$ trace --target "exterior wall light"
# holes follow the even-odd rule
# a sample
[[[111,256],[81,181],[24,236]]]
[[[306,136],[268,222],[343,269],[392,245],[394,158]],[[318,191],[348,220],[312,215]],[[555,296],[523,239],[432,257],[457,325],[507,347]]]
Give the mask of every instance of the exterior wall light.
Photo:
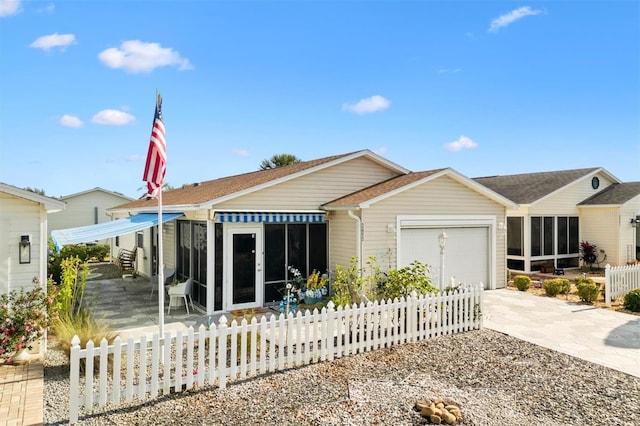
[[[27,264],[31,263],[31,244],[28,235],[22,235],[20,239],[19,246],[19,264]]]
[[[639,222],[640,222],[640,220],[636,218],[631,218],[630,222],[632,226],[633,227],[637,227]]]

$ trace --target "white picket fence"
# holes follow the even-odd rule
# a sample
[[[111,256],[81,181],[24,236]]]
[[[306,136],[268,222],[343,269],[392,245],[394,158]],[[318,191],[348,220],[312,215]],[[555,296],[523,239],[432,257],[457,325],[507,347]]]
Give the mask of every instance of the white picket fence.
[[[607,305],[610,305],[612,301],[618,297],[623,296],[632,290],[640,288],[640,264],[629,265],[625,265],[613,267],[607,264],[605,268],[605,301]]]
[[[117,337],[111,346],[104,339],[98,347],[90,341],[83,350],[76,335],[72,341],[70,365],[70,396],[69,419],[72,424],[77,422],[81,409],[90,414],[96,407],[115,408],[124,403],[140,402],[194,387],[217,386],[223,389],[229,381],[283,370],[410,342],[482,328],[482,284],[459,289],[453,292],[364,304],[334,309],[331,303],[320,311],[275,316],[245,319],[239,323],[234,319],[229,326],[225,317],[208,328],[201,325],[197,331],[190,326],[185,333],[181,331],[137,339],[129,338],[125,343]]]

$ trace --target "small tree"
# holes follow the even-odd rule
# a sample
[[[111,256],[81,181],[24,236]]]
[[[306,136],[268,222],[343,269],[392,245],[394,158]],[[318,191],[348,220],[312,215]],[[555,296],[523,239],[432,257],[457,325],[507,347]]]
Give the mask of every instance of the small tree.
[[[301,162],[301,159],[292,154],[282,153],[284,154],[279,154],[273,155],[270,159],[266,159],[261,162],[260,166],[260,170],[266,170],[284,166]]]

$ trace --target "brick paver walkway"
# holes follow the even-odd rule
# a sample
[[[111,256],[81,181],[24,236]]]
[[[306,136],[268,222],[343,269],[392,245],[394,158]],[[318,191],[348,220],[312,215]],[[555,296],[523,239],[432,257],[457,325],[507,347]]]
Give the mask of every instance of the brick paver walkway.
[[[37,425],[42,425],[44,420],[43,392],[44,384],[43,361],[37,358],[28,363],[19,365],[0,364],[0,426]]]

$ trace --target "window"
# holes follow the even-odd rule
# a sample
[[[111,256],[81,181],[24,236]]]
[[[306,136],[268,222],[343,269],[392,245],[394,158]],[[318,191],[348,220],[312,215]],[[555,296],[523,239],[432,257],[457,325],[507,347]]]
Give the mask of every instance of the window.
[[[523,225],[524,217],[507,217],[507,254],[510,255],[523,256]]]
[[[292,266],[300,270],[303,277],[307,277],[314,269],[323,273],[326,271],[328,263],[327,254],[327,228],[325,223],[311,223],[307,224],[264,224],[264,242],[265,252],[264,256],[265,268],[265,284],[264,301],[269,302],[279,300],[282,296],[280,292],[289,277],[287,267]]]
[[[142,231],[138,231],[137,233],[136,231],[136,246],[139,248],[143,248],[144,246],[144,234]]]
[[[578,235],[579,221],[579,217],[557,217],[558,236],[557,243],[557,254],[574,254],[579,253],[579,240]]]
[[[554,255],[554,217],[550,216],[544,217],[531,217],[531,256]]]

